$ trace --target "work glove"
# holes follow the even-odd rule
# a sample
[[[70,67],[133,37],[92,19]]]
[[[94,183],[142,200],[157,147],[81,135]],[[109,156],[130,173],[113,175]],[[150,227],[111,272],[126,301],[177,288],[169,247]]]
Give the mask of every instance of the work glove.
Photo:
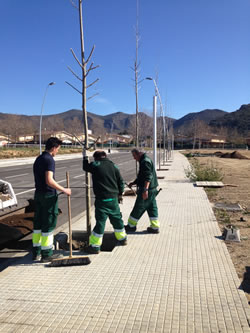
[[[128,185],[129,189],[130,187],[131,189],[134,184],[134,182],[130,182]]]
[[[123,203],[123,198],[122,194],[120,195],[118,195],[118,203],[121,204]]]
[[[83,160],[87,160],[88,158],[88,154],[87,156],[86,150],[83,150],[82,155],[83,156]]]

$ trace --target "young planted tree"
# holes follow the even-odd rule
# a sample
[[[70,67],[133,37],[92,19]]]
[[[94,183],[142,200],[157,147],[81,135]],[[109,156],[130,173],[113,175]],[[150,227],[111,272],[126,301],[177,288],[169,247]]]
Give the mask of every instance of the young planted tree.
[[[136,107],[136,115],[135,134],[135,138],[134,143],[135,141],[135,147],[138,148],[139,146],[139,111],[138,94],[139,74],[140,64],[138,61],[138,53],[140,36],[139,35],[139,22],[138,18],[139,8],[139,0],[137,0],[136,15],[136,54],[135,58],[134,67],[130,68],[134,71],[134,85],[135,89]],[[136,163],[136,176],[137,174],[137,161]]]
[[[92,86],[100,79],[97,79],[88,85],[87,85],[86,81],[88,76],[90,72],[100,66],[94,66],[93,62],[89,63],[94,52],[95,46],[93,46],[91,51],[86,61],[85,57],[84,36],[83,27],[82,4],[83,0],[78,0],[78,5],[72,0],[71,1],[72,5],[78,10],[79,16],[80,33],[81,53],[81,58],[79,61],[72,49],[71,48],[71,52],[80,67],[81,71],[81,76],[78,76],[69,66],[68,68],[71,72],[81,83],[81,91],[68,82],[65,82],[69,85],[79,93],[81,94],[82,98],[82,102],[83,120],[85,141],[83,147],[83,156],[87,156],[86,151],[89,149],[88,130],[87,114],[86,103],[87,99],[86,94],[86,89]],[[90,187],[90,178],[89,173],[86,172],[85,178],[86,188],[86,201],[87,233],[90,237],[91,231],[91,221],[90,210],[91,206]],[[98,94],[95,94],[88,98],[89,99]],[[86,66],[90,63],[89,67]]]

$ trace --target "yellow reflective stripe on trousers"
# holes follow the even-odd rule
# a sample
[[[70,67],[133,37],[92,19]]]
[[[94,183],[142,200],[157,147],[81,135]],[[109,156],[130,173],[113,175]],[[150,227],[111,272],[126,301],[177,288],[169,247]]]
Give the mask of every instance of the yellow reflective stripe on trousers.
[[[34,247],[37,247],[41,246],[41,230],[33,230],[32,238],[32,242]]]
[[[136,219],[131,216],[129,216],[128,220],[128,224],[132,227],[133,227],[137,226],[138,220],[139,219]]]
[[[126,234],[125,229],[114,229],[115,236],[118,241],[125,239],[126,239],[127,235]]]
[[[156,219],[157,220],[150,219],[150,224],[153,229],[158,229],[160,226],[160,224],[158,220]]]
[[[94,247],[100,247],[102,243],[103,234],[102,236],[102,234],[98,234],[92,231],[92,232],[89,239],[89,244]]]
[[[53,246],[53,241],[54,237],[53,236],[53,232],[49,232],[51,233],[42,233],[41,240],[41,248],[42,250],[51,249]]]

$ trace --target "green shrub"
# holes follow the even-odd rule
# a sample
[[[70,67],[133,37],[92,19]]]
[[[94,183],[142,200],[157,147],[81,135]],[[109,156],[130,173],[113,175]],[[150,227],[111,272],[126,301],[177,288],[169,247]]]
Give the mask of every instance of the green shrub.
[[[191,162],[191,166],[185,170],[186,177],[190,179],[190,180],[194,182],[199,181],[220,181],[223,179],[223,175],[222,170],[215,166],[212,162],[204,166],[200,164],[198,160],[194,159]]]

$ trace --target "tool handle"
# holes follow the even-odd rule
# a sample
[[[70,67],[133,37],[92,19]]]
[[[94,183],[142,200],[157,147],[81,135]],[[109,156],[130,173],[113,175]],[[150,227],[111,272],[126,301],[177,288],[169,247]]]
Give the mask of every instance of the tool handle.
[[[68,209],[69,228],[69,244],[70,256],[68,257],[72,258],[72,234],[71,217],[71,206],[70,195],[67,195]],[[69,173],[67,170],[66,175],[67,188],[69,188]]]

